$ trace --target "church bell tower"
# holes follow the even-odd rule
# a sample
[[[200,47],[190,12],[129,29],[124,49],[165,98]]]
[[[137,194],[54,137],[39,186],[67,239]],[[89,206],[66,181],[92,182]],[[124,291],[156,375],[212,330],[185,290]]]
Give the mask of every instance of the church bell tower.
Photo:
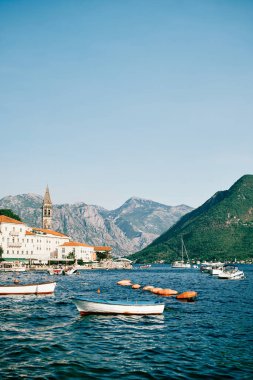
[[[48,187],[47,185],[46,191],[44,197],[42,208],[42,228],[45,229],[52,229],[52,204]]]

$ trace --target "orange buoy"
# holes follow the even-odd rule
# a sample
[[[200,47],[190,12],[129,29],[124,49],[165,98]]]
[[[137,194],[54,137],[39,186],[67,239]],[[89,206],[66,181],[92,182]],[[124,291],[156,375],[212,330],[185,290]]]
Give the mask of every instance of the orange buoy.
[[[156,288],[151,289],[151,292],[155,294],[159,294],[160,291],[164,289],[162,288],[154,287]]]
[[[127,280],[122,280],[117,282],[117,284],[123,286],[127,286],[132,285],[131,280],[125,279]]]
[[[163,289],[158,292],[159,295],[166,296],[170,296],[178,294],[179,293],[175,290],[170,289],[166,288],[167,289]]]
[[[132,289],[138,289],[142,286],[138,284],[134,284],[133,286],[132,284]]]
[[[195,300],[197,296],[197,292],[193,291],[188,291],[184,292],[176,296],[177,299],[183,301],[193,301]]]
[[[148,285],[146,286],[144,286],[142,290],[147,291],[152,291],[153,288],[154,290],[154,286]]]

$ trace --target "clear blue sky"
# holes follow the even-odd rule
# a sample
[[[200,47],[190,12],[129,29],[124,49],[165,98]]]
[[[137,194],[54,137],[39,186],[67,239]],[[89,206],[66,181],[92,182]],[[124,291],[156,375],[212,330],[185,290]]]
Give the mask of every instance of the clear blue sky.
[[[170,205],[187,204],[196,208],[219,190],[225,190],[244,174],[253,174],[253,1],[227,0],[71,0],[42,0],[0,0],[0,158],[1,166],[0,197],[26,193],[43,194],[48,183],[53,203],[71,203],[82,201],[112,209],[118,207],[131,196],[139,196]]]

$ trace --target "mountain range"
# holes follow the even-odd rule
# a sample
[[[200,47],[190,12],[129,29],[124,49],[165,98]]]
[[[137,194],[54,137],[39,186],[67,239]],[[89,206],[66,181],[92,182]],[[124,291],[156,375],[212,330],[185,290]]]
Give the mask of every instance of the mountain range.
[[[245,175],[237,181],[226,191],[219,191],[215,194],[201,206],[184,215],[181,219],[144,249],[130,256],[131,259],[143,263],[148,263],[162,260],[166,262],[170,262],[180,259],[181,243],[181,236],[187,248],[190,259],[199,260],[244,260],[253,260],[253,175]]]
[[[89,205],[85,203],[63,204],[53,206],[53,229],[67,235],[73,240],[87,243],[93,245],[110,245],[113,249],[112,254],[115,256],[124,256],[133,253],[142,249],[167,230],[184,215],[193,209],[187,205],[169,206],[153,201],[135,197],[131,197],[120,207],[111,211],[99,206]],[[0,209],[10,209],[22,218],[22,220],[30,226],[37,227],[41,227],[41,208],[43,200],[41,196],[34,194],[22,194],[24,195],[9,196],[5,197],[0,200]]]

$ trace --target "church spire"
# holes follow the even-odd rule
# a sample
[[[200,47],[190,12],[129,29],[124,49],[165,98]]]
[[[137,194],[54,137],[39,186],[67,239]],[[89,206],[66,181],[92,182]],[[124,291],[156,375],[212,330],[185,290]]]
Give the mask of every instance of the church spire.
[[[44,197],[44,199],[43,204],[52,205],[52,204],[49,191],[48,185],[47,184],[46,191]]]
[[[45,229],[52,229],[52,204],[48,186],[47,185],[46,189],[43,202],[42,209],[42,228]]]

